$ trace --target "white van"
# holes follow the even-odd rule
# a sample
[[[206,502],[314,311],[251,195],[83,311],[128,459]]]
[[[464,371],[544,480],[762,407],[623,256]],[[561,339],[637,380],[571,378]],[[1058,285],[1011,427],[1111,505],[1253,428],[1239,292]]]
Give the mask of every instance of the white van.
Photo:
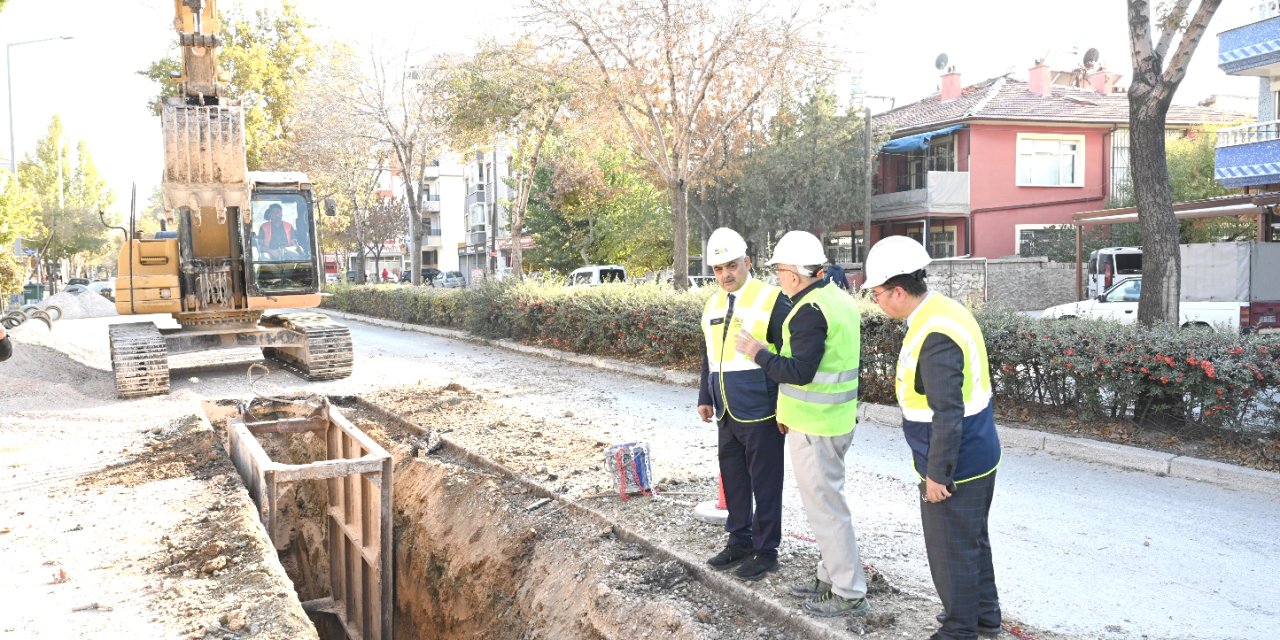
[[[569,287],[583,285],[592,286],[612,282],[627,282],[627,275],[624,267],[616,265],[589,265],[577,269],[570,273],[567,283]]]
[[[1093,299],[1109,289],[1123,277],[1142,275],[1142,249],[1138,247],[1109,247],[1094,251],[1090,254],[1087,266],[1087,278],[1086,293],[1087,299]]]

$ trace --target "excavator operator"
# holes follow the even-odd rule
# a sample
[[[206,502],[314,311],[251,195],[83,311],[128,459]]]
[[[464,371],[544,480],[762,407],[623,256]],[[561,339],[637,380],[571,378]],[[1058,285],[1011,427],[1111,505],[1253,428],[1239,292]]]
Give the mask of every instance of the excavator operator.
[[[303,257],[303,252],[297,241],[295,229],[291,224],[282,219],[282,207],[278,203],[269,205],[264,215],[265,221],[259,228],[257,236],[259,250],[268,260],[297,259]]]

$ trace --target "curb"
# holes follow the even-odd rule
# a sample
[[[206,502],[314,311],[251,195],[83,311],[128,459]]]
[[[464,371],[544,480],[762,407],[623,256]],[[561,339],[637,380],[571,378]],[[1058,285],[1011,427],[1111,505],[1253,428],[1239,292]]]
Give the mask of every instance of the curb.
[[[998,430],[1002,445],[1044,451],[1051,454],[1118,468],[1206,483],[1231,489],[1257,492],[1274,498],[1280,498],[1280,473],[1264,471],[1219,462],[1082,438],[1052,434],[1016,427],[1000,426]],[[527,345],[509,340],[492,340],[477,337],[464,331],[393,321],[321,308],[317,310],[337,317],[374,325],[410,331],[503,348],[519,352],[685,386],[696,386],[700,378],[696,374],[631,363],[595,356],[587,356]],[[895,406],[860,403],[858,420],[883,425],[895,425],[901,423],[901,410]]]

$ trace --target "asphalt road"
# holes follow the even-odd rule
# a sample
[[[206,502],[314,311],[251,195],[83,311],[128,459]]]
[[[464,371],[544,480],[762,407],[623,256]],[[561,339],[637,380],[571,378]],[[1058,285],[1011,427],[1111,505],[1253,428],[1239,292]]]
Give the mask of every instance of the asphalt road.
[[[1080,638],[1250,639],[1275,637],[1280,625],[1280,501],[1264,495],[1082,462],[1035,450],[1006,447],[999,473],[991,524],[998,585],[1005,612],[1029,624]],[[608,441],[649,440],[659,477],[664,470],[715,476],[714,431],[695,416],[696,390],[451,339],[350,322],[358,355],[351,379],[309,384],[280,369],[258,386],[302,386],[325,393],[357,393],[382,386],[420,381],[434,386],[456,382],[484,394],[487,399],[537,417],[573,414],[586,432]],[[847,488],[864,558],[909,590],[931,594],[918,517],[918,501],[907,449],[896,426],[862,423],[850,458]],[[227,355],[174,361],[173,390],[177,396],[228,397],[249,393],[244,361],[229,364]],[[105,320],[59,322],[58,349],[99,369],[107,368]],[[785,515],[786,545],[801,544],[808,530],[788,471]]]

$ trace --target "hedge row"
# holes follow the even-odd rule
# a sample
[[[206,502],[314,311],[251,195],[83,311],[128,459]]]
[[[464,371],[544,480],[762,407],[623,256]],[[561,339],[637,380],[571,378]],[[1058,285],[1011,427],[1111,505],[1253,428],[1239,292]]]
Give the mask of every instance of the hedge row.
[[[1152,330],[1097,321],[1041,321],[990,308],[975,313],[985,333],[998,403],[1090,419],[1129,419],[1195,434],[1213,429],[1276,431],[1280,422],[1280,341],[1270,336],[1241,336],[1210,331],[1167,328]],[[488,338],[502,338],[587,354],[623,358],[696,372],[704,343],[697,323],[709,289],[678,292],[665,287],[624,285],[573,288],[551,283],[502,281],[465,289],[427,289],[395,285],[339,286],[325,300],[324,307],[400,321],[460,329]],[[894,370],[903,332],[901,324],[887,319],[873,304],[859,299],[863,311],[861,396],[865,401],[894,404]]]

